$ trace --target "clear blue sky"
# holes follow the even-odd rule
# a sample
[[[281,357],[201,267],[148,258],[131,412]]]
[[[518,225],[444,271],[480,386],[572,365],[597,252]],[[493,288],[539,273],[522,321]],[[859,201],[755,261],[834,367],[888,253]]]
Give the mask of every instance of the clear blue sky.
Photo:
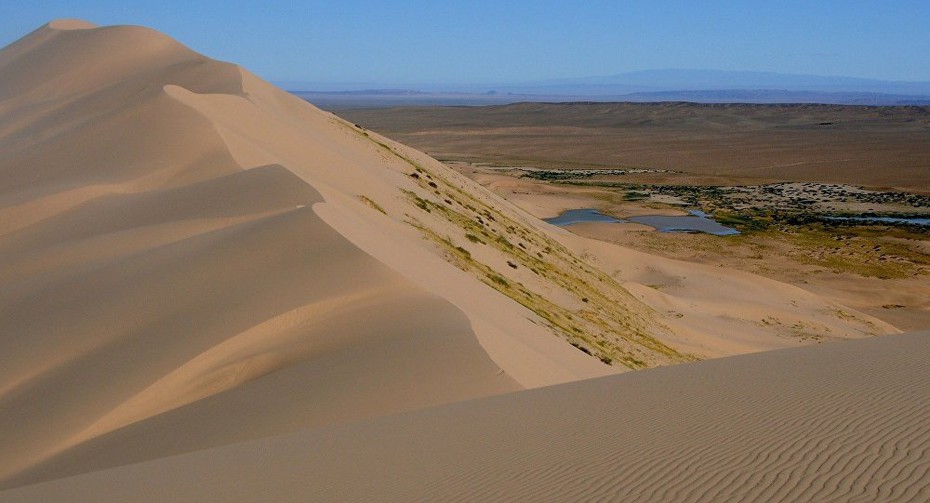
[[[272,81],[412,83],[489,83],[616,74],[636,70],[674,68],[766,71],[903,80],[930,81],[930,0],[690,1],[508,0],[434,1],[272,0],[264,2],[211,1],[39,0],[18,2],[4,1],[0,23],[0,45],[5,45],[53,18],[77,17],[99,24],[139,24],[155,28],[212,57],[236,62]]]

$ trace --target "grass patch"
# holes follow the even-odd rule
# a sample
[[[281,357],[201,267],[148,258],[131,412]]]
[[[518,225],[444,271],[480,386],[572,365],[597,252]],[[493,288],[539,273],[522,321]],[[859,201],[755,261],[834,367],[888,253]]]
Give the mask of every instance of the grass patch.
[[[773,218],[770,213],[758,211],[754,212],[745,211],[738,213],[733,211],[717,210],[712,215],[714,220],[723,225],[734,228],[744,234],[765,231],[772,227],[773,223]]]
[[[364,203],[370,207],[383,214],[387,215],[386,211],[379,205],[367,196],[363,195],[359,195],[358,198]]]
[[[473,234],[469,233],[465,234],[466,239],[467,239],[473,243],[480,244],[487,244],[477,236]]]
[[[651,196],[648,192],[631,191],[627,191],[623,196],[623,201],[639,201],[647,199]]]
[[[510,285],[509,281],[502,276],[498,274],[491,272],[493,273],[487,273],[486,276],[489,279],[495,284],[499,286],[505,287],[509,287]]]
[[[798,247],[797,260],[803,263],[821,266],[837,273],[851,273],[861,276],[887,279],[892,278],[905,278],[918,274],[925,274],[930,266],[930,257],[897,242],[890,241],[885,237],[868,229],[858,228],[846,228],[840,233],[831,228],[826,228],[821,224],[812,224],[784,234]]]

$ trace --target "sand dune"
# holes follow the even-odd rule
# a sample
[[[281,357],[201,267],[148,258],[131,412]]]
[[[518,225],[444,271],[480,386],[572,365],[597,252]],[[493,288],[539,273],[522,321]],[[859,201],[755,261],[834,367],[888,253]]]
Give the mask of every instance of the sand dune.
[[[235,65],[211,60],[150,29],[126,26],[97,28],[77,20],[46,25],[0,52],[0,116],[0,355],[0,427],[18,433],[0,448],[0,485],[7,487],[251,439],[521,389],[619,372],[565,343],[528,310],[458,268],[408,220],[418,209],[404,191],[424,194],[432,188],[409,177],[411,151],[384,143],[268,84]],[[449,221],[426,222],[437,233],[450,233]]]
[[[234,65],[211,60],[154,31],[127,26],[97,28],[79,21],[52,22],[0,51],[0,291],[0,431],[13,432],[0,442],[0,488],[6,489],[125,466],[159,467],[157,459],[223,448],[265,449],[249,442],[307,432],[445,404],[613,374],[624,370],[805,343],[768,326],[743,331],[744,322],[777,308],[781,317],[823,323],[838,339],[894,332],[858,313],[830,314],[826,301],[750,275],[720,274],[646,256],[558,231],[425,155],[322,112]],[[649,281],[692,277],[661,293],[643,289]]]
[[[0,426],[16,433],[0,450],[0,476],[6,485],[120,464],[251,438],[521,388],[488,357],[477,341],[468,318],[452,304],[414,285],[343,238],[314,213],[313,205],[324,201],[319,192],[277,162],[242,170],[213,121],[173,96],[179,93],[243,93],[241,70],[229,64],[213,62],[148,29],[132,27],[89,29],[72,23],[66,32],[55,25],[45,26],[3,52],[0,73],[16,77],[2,81],[2,208],[0,318],[2,322],[0,381]]]
[[[925,426],[930,419],[930,332],[747,355],[631,373],[460,403],[337,427],[251,442],[110,470],[1,493],[6,501],[42,501],[66,498],[70,501],[124,500],[129,501],[301,501],[310,493],[323,500],[383,501],[923,501],[930,497],[930,437]]]

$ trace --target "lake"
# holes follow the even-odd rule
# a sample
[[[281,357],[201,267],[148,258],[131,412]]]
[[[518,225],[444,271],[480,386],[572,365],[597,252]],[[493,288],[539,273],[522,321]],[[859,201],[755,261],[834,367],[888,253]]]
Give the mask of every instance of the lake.
[[[740,234],[737,230],[723,225],[715,221],[707,214],[698,210],[691,210],[687,216],[672,216],[648,215],[631,217],[621,220],[600,213],[594,209],[582,209],[568,210],[553,218],[545,219],[549,223],[560,226],[564,226],[586,222],[617,223],[637,223],[647,225],[663,232],[702,232],[715,235],[731,235]]]
[[[872,222],[878,222],[896,224],[907,224],[925,226],[930,226],[930,218],[924,217],[883,217],[877,216],[873,217],[867,216],[836,216],[834,217],[825,217],[826,219],[831,220],[869,223]]]
[[[566,210],[558,216],[553,218],[543,219],[547,222],[559,226],[565,226],[577,223],[592,222],[621,223],[624,221],[599,213],[596,209],[580,209]]]

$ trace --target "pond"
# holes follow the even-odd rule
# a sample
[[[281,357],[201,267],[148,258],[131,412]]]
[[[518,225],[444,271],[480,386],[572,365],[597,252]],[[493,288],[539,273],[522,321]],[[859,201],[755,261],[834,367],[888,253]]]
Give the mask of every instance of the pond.
[[[740,233],[737,230],[723,225],[713,220],[710,216],[699,210],[691,210],[689,216],[639,216],[627,218],[628,220],[637,223],[648,225],[662,232],[702,232],[715,235],[735,235]]]
[[[691,210],[687,216],[672,216],[648,215],[631,217],[621,220],[600,213],[593,208],[568,210],[556,217],[544,220],[560,227],[578,223],[589,222],[614,223],[638,223],[650,226],[662,232],[702,232],[715,235],[731,235],[740,234],[737,230],[723,225],[715,221],[707,214],[698,210]]]
[[[577,223],[593,222],[620,223],[624,221],[599,213],[596,209],[587,208],[589,209],[580,209],[566,210],[558,216],[553,218],[543,219],[547,222],[559,226],[565,226]]]
[[[895,224],[905,224],[925,226],[930,226],[930,218],[926,217],[891,217],[869,216],[834,216],[832,217],[824,217],[829,220],[871,223],[877,222]]]

